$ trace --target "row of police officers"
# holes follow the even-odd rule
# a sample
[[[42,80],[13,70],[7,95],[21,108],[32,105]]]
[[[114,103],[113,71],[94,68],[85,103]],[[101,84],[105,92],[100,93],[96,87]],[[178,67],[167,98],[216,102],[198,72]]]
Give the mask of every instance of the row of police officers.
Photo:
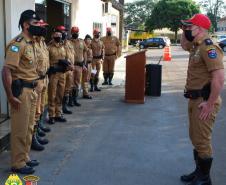
[[[59,26],[54,29],[52,35],[52,39],[47,45],[45,39],[48,24],[43,21],[33,10],[25,10],[21,15],[18,27],[22,28],[22,32],[9,43],[6,49],[5,62],[2,72],[3,82],[9,103],[10,103],[11,127],[11,168],[14,173],[29,174],[35,173],[34,167],[40,164],[39,162],[30,158],[29,154],[31,149],[40,151],[44,150],[44,145],[49,142],[44,136],[51,130],[45,123],[46,114],[48,114],[48,123],[52,125],[56,122],[66,122],[65,114],[73,114],[69,107],[82,105],[77,101],[81,87],[83,95],[82,97],[86,99],[93,99],[89,92],[98,91],[102,91],[98,86],[101,67],[103,65],[104,85],[112,85],[115,61],[120,55],[120,42],[112,33],[111,28],[107,28],[107,35],[101,39],[99,29],[93,29],[93,40],[90,35],[86,35],[84,40],[79,38],[79,27],[71,27],[71,38],[68,37],[68,30],[63,26]],[[45,105],[48,100],[48,111],[45,111]]]

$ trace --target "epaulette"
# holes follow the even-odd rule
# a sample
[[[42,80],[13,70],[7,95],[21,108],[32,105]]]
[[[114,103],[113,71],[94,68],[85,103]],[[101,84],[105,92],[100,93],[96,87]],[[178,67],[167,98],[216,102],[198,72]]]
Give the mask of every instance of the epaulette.
[[[14,40],[17,42],[21,42],[22,41],[24,37],[23,36],[19,36]]]
[[[213,41],[210,39],[205,39],[205,44],[208,45],[213,45]]]

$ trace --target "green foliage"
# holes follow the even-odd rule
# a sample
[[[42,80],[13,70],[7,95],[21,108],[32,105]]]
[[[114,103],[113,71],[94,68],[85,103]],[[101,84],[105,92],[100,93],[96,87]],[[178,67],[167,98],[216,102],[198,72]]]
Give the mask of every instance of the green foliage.
[[[179,29],[181,24],[181,20],[187,19],[189,18],[196,13],[199,13],[200,11],[199,7],[196,3],[191,0],[159,0],[155,5],[149,18],[147,19],[146,24],[146,28],[151,31],[155,29],[169,28],[171,31],[175,32],[175,40],[177,40],[177,33]]]
[[[150,17],[152,10],[154,5],[157,0],[139,0],[132,3],[126,3],[125,6],[125,25],[131,27],[135,28],[136,29],[142,29],[146,28],[144,26],[146,21],[148,17]]]
[[[216,31],[217,29],[217,23],[220,18],[225,12],[226,8],[226,4],[224,0],[202,0],[200,1],[200,5],[207,13],[207,14],[211,20],[212,24],[212,31]]]

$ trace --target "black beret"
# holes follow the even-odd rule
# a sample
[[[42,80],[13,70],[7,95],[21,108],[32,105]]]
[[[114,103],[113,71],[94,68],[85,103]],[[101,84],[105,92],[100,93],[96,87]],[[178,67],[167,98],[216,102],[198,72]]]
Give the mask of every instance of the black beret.
[[[87,39],[92,39],[92,38],[88,33],[85,37],[85,41]]]
[[[32,19],[40,21],[38,20],[41,20],[41,18],[37,15],[35,11],[31,10],[25,10],[25,11],[21,13],[20,19],[19,22],[19,26],[21,26],[24,22]]]

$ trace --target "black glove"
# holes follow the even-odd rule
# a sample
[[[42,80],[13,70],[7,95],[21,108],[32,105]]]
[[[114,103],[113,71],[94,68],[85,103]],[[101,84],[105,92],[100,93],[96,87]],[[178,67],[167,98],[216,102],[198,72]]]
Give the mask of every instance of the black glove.
[[[58,65],[61,66],[65,67],[69,67],[71,64],[68,60],[64,59],[60,59],[58,62]]]

